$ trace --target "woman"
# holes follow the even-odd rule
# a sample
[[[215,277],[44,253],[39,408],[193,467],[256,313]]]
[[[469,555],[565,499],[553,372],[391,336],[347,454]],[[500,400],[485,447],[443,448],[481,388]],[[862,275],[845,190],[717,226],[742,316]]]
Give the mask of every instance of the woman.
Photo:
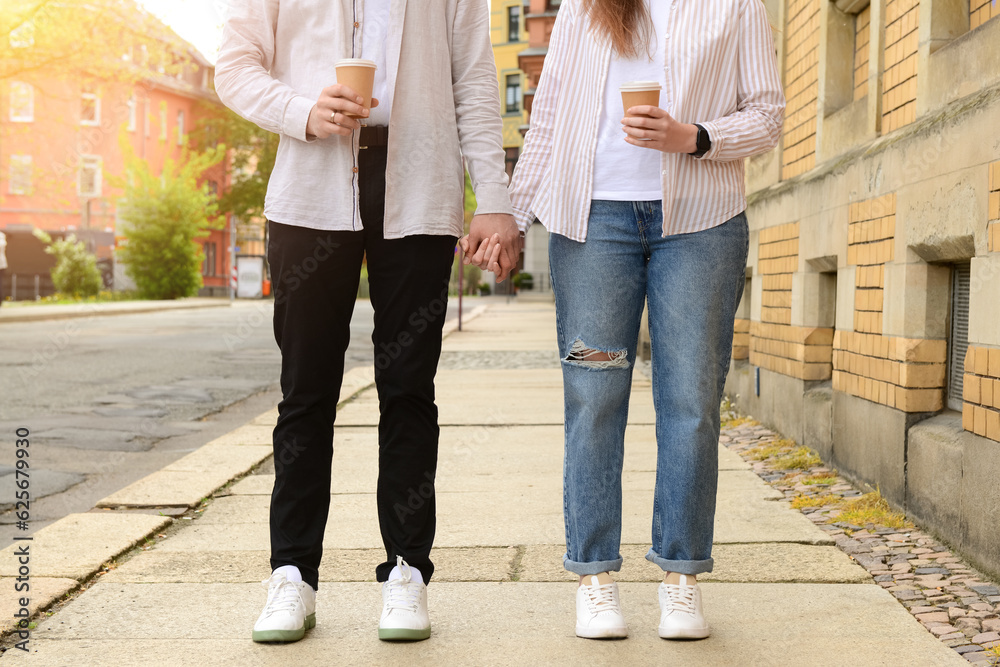
[[[511,185],[512,202],[522,231],[537,218],[550,230],[550,261],[565,389],[565,449],[564,494],[567,547],[564,566],[579,576],[576,635],[589,638],[626,637],[628,630],[611,573],[621,570],[622,451],[642,309],[648,299],[658,454],[650,560],[662,568],[660,637],[671,639],[708,637],[696,576],[711,571],[721,396],[730,359],[735,311],[742,296],[748,247],[748,224],[745,215],[744,158],[771,150],[779,140],[785,104],[775,60],[773,36],[762,0],[568,0],[562,3],[533,105],[530,130]],[[633,80],[661,83],[660,107],[638,106],[623,115],[620,86]]]

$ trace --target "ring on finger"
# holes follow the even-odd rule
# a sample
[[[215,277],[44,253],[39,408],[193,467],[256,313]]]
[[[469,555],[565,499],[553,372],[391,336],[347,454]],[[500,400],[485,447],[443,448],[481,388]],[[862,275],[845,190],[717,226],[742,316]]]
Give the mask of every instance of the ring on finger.
[[[331,115],[330,120],[330,122],[334,124],[339,126],[340,124],[336,122],[335,118],[338,112],[334,111]]]

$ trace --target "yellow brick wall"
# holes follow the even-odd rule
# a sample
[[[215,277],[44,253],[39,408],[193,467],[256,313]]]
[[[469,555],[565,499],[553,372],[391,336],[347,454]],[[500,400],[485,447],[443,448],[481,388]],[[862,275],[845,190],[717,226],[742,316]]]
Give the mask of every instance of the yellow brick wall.
[[[870,5],[856,15],[856,28],[854,74],[854,101],[866,98],[868,87],[869,51],[871,29],[870,20]]]
[[[943,390],[946,373],[947,340],[910,339],[852,332],[836,331],[833,345],[833,389],[907,412],[925,412],[941,410],[943,406]]]
[[[808,171],[815,166],[816,134],[818,87],[819,20],[820,0],[787,0],[785,88],[787,103],[783,140],[782,178],[787,179]]]
[[[763,282],[762,287],[761,321],[766,323],[791,324],[791,286],[792,274],[797,270],[799,249],[799,223],[790,223],[783,225],[764,229],[760,232],[758,272]]]
[[[988,208],[988,225],[987,229],[988,237],[988,249],[991,253],[1000,251],[1000,162],[996,162],[989,165],[988,179],[989,201]]]
[[[832,358],[833,328],[811,328],[752,322],[750,329],[750,364],[785,375],[804,380],[830,380],[832,369]]]
[[[1000,3],[995,0],[970,0],[970,29],[975,29],[992,18],[1000,16]]]
[[[854,330],[863,333],[882,334],[884,264],[894,259],[895,218],[896,198],[894,193],[879,198],[851,204],[849,211],[848,246],[848,265],[857,265],[855,299]]]
[[[969,346],[965,360],[963,391],[963,429],[993,440],[1000,441],[1000,349]]]
[[[887,133],[913,122],[916,116],[916,91],[919,7],[919,0],[886,0],[885,11],[886,30],[885,35],[883,111],[882,133]]]
[[[750,333],[750,319],[735,319],[732,360],[745,360],[749,358]]]

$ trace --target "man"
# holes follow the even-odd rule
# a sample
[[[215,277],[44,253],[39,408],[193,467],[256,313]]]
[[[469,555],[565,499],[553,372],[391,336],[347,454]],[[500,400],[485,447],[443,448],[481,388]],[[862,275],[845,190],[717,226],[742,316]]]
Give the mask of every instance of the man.
[[[429,638],[426,587],[434,571],[429,557],[435,530],[434,484],[439,436],[434,384],[455,244],[463,230],[464,156],[479,203],[470,240],[488,256],[501,281],[515,267],[521,244],[506,190],[498,88],[484,0],[234,0],[217,63],[216,86],[221,99],[241,116],[282,137],[264,208],[269,224],[268,258],[275,287],[275,336],[282,353],[282,398],[273,439],[276,475],[270,510],[271,564],[267,603],[252,632],[254,641],[295,641],[315,624],[315,595],[330,497],[333,427],[362,261],[366,257],[375,316],[376,380],[380,402],[378,512],[387,559],[375,569],[385,602],[378,629],[381,640]],[[335,62],[345,58],[371,59],[378,65],[371,113],[362,106],[358,92],[336,83]],[[414,488],[429,497],[419,508],[406,504]]]

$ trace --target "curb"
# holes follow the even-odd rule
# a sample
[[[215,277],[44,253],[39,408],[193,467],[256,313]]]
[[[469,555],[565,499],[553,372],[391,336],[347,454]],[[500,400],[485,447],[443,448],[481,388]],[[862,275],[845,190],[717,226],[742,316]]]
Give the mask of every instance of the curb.
[[[222,307],[231,307],[231,302],[227,299],[200,300],[164,302],[143,302],[108,308],[117,304],[96,304],[53,306],[40,306],[21,308],[14,310],[0,308],[0,324],[74,319],[107,316],[138,314],[154,312]]]

